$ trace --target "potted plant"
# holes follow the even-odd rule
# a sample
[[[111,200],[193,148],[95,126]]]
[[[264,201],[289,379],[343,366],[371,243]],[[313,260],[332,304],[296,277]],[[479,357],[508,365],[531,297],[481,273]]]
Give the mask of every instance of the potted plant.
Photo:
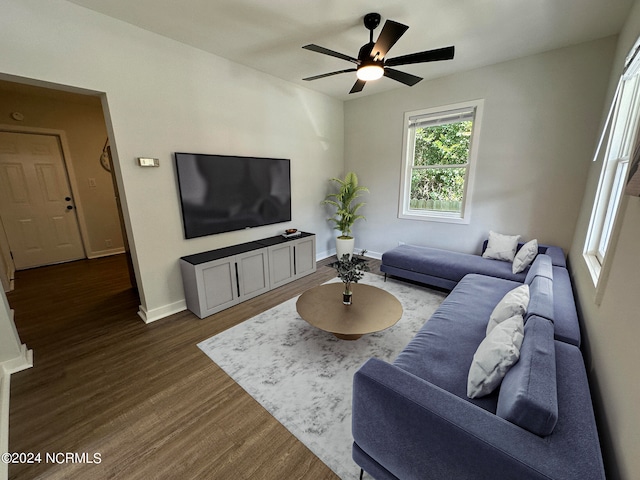
[[[334,223],[334,228],[342,233],[336,238],[336,255],[339,260],[346,254],[351,257],[354,248],[355,240],[351,233],[351,229],[355,221],[359,219],[365,219],[365,217],[357,213],[360,208],[366,204],[362,202],[356,203],[356,199],[364,192],[369,192],[367,188],[359,185],[357,175],[353,172],[348,172],[344,179],[334,178],[329,180],[338,185],[339,189],[337,193],[328,194],[322,204],[331,205],[335,207],[336,211],[333,217],[327,219]]]
[[[331,264],[337,271],[337,276],[341,279],[344,284],[343,299],[343,303],[346,305],[351,305],[352,301],[351,283],[356,283],[363,278],[365,272],[369,271],[369,267],[365,259],[361,258],[366,252],[366,250],[362,250],[359,257],[355,255],[344,254],[339,260]]]

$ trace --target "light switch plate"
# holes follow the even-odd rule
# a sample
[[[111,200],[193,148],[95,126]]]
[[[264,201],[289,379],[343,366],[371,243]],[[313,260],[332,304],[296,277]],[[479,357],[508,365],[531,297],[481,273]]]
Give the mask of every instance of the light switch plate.
[[[139,166],[144,167],[159,167],[159,159],[157,158],[143,157],[139,157],[137,158],[138,164]]]

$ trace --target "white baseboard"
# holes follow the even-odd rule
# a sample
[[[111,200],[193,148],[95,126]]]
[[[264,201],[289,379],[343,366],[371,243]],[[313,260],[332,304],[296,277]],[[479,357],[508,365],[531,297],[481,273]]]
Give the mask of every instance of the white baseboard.
[[[20,348],[20,352],[19,356],[7,361],[3,362],[0,366],[5,374],[12,375],[10,374],[16,373],[29,368],[33,367],[33,351],[27,348],[26,344],[22,344]]]
[[[87,255],[88,260],[89,259],[95,259],[108,256],[125,253],[125,250],[122,246],[121,248],[109,249],[102,250],[98,251],[89,252]]]
[[[146,309],[140,304],[138,314],[145,323],[151,323],[169,316],[178,313],[187,309],[186,304],[186,299],[161,307],[149,310]],[[336,254],[335,253],[335,249],[321,252],[316,252],[316,262]],[[382,253],[367,251],[365,256],[376,259],[381,259]],[[354,249],[357,252],[362,249]]]
[[[3,362],[0,366],[0,453],[8,452],[9,444],[9,414],[10,392],[10,380],[11,374],[24,370],[33,366],[33,350],[27,349],[26,345],[22,344],[19,357]],[[0,480],[6,480],[8,477],[8,464],[0,461]]]
[[[336,254],[335,248],[327,251],[316,253],[316,262],[321,260],[332,256]],[[367,249],[365,256],[368,257],[380,260],[382,257],[382,253],[369,251]],[[357,254],[364,249],[358,247],[353,250]]]
[[[186,300],[182,300],[165,306],[149,310],[146,309],[140,304],[138,314],[146,324],[156,321],[187,309],[186,304]]]
[[[382,253],[377,252],[367,251],[365,255],[367,257],[373,258],[374,259],[381,260],[382,257]]]
[[[8,452],[9,442],[9,411],[10,389],[10,374],[0,371],[0,453],[4,453]],[[0,480],[8,480],[8,464],[0,461]]]
[[[319,261],[329,257],[336,254],[336,252],[335,248],[330,250],[322,252],[316,252],[316,261]]]

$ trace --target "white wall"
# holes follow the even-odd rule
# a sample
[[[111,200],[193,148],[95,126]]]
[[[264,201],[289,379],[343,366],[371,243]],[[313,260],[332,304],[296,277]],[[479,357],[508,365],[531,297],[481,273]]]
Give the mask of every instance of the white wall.
[[[317,180],[341,174],[343,169],[343,106],[340,102],[187,46],[60,0],[0,0],[0,74],[22,77],[106,93],[108,129],[112,128],[118,177],[141,297],[143,319],[154,320],[184,308],[184,297],[178,263],[181,256],[276,234],[290,226],[317,233],[318,251],[329,250],[332,233],[319,206],[327,185]],[[293,222],[190,240],[183,240],[180,211],[172,155],[174,151],[266,156],[292,159]],[[160,168],[139,168],[134,162],[139,155],[160,158]]]
[[[514,60],[430,81],[424,81],[415,86],[346,102],[345,107],[345,169],[357,171],[362,184],[371,189],[362,212],[368,219],[355,225],[356,246],[379,254],[401,242],[447,248],[467,252],[478,252],[482,241],[490,229],[503,233],[521,234],[524,239],[536,238],[542,243],[558,245],[567,251],[571,243],[588,171],[584,159],[592,153],[610,71],[615,38],[611,37],[597,41]],[[466,225],[398,219],[398,201],[402,158],[403,116],[405,112],[461,102],[476,99],[485,99],[472,204],[471,223]]]
[[[32,351],[27,349],[20,341],[13,321],[12,312],[9,307],[4,291],[0,289],[0,453],[8,452],[9,414],[10,375],[33,365]],[[8,464],[0,461],[0,480],[8,479]]]
[[[4,292],[0,290],[0,376],[4,373],[9,373],[19,370],[18,365],[22,363],[20,360],[25,357],[26,350],[23,344],[21,344],[17,331],[13,322],[12,312],[9,308],[6,296]]]
[[[4,291],[7,292],[11,290],[13,281],[14,265],[10,255],[10,249],[2,221],[0,218],[0,282],[2,285]]]
[[[592,155],[584,158],[584,163],[589,169],[589,178],[573,241],[570,258],[574,284],[585,330],[588,334],[584,347],[586,357],[590,362],[594,401],[598,409],[604,453],[611,468],[610,479],[631,479],[640,478],[640,416],[637,409],[640,404],[640,382],[638,372],[640,364],[640,350],[637,345],[640,338],[640,312],[637,298],[640,291],[640,198],[623,196],[618,219],[619,233],[612,239],[607,261],[611,261],[608,279],[605,283],[600,305],[595,302],[596,291],[582,254],[602,164],[601,160],[591,164]],[[640,34],[640,5],[637,1],[619,37],[609,88],[608,108],[623,67],[624,59]],[[606,114],[606,109],[602,116],[602,124]]]

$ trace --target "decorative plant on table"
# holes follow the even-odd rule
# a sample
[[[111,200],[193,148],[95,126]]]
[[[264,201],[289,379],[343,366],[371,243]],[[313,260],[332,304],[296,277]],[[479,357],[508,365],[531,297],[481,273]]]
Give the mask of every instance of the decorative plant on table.
[[[363,278],[365,272],[369,272],[369,267],[367,261],[362,257],[366,252],[366,250],[362,250],[359,257],[355,255],[344,254],[338,261],[333,263],[332,265],[337,271],[337,276],[341,279],[344,284],[343,299],[343,303],[347,305],[351,305],[352,297],[351,284],[356,283]]]
[[[336,246],[336,254],[339,261],[346,252],[350,256],[352,255],[354,243],[354,239],[351,235],[351,229],[355,221],[361,219],[366,219],[363,215],[357,213],[361,207],[366,204],[362,202],[356,202],[361,193],[370,191],[365,187],[359,185],[357,175],[353,172],[348,172],[344,179],[334,178],[329,180],[338,185],[340,190],[336,193],[328,194],[322,204],[334,206],[336,209],[335,215],[328,220],[334,223],[334,229],[340,231],[341,235],[337,237]]]

